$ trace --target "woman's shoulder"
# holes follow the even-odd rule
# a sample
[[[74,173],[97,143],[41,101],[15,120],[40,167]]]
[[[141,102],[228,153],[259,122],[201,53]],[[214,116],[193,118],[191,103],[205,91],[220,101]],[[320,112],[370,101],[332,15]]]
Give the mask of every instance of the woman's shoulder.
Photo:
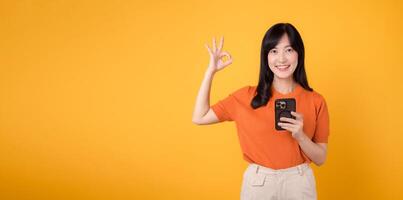
[[[326,101],[324,95],[323,95],[319,92],[317,90],[313,89],[312,91],[308,91],[306,90],[314,103],[316,106],[320,106],[325,103],[326,103]]]
[[[256,86],[250,85],[244,85],[240,87],[232,92],[231,95],[232,95],[238,98],[247,98],[254,94],[255,90],[256,90]]]

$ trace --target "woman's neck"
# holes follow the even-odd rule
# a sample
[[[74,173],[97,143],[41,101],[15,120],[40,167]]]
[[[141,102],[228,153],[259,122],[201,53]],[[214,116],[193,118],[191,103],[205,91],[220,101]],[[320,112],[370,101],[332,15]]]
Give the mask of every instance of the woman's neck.
[[[273,82],[272,84],[275,90],[283,94],[286,94],[292,92],[295,88],[297,83],[291,78],[287,79],[280,79],[274,78]]]

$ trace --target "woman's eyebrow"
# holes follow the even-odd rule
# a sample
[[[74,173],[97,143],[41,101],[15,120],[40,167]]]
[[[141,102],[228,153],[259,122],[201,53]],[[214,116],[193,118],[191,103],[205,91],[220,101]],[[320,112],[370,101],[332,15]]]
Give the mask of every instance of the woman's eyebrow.
[[[283,48],[292,47],[291,45],[287,45]],[[279,47],[273,47],[277,49]]]

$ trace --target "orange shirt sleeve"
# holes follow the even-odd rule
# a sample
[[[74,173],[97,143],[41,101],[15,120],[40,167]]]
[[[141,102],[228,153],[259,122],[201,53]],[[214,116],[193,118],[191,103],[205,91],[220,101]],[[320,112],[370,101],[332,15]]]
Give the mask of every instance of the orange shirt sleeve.
[[[329,116],[327,104],[325,100],[322,96],[319,96],[320,101],[319,102],[319,106],[317,111],[316,124],[315,132],[313,137],[313,141],[317,143],[328,143],[329,131]]]
[[[226,97],[220,100],[213,105],[209,107],[213,110],[220,122],[227,121],[234,121],[235,117],[236,109],[239,103],[238,101],[240,97],[241,99],[246,89],[248,89],[248,86],[245,86],[231,93]]]

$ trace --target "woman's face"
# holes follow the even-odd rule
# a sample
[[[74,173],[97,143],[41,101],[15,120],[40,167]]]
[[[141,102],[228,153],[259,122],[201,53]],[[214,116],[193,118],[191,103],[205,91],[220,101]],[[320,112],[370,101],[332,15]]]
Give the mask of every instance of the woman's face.
[[[287,79],[291,77],[292,79],[292,74],[293,74],[298,64],[298,55],[296,51],[291,47],[287,34],[284,34],[275,48],[271,49],[268,54],[268,62],[270,70],[274,73],[275,77],[282,79]]]

